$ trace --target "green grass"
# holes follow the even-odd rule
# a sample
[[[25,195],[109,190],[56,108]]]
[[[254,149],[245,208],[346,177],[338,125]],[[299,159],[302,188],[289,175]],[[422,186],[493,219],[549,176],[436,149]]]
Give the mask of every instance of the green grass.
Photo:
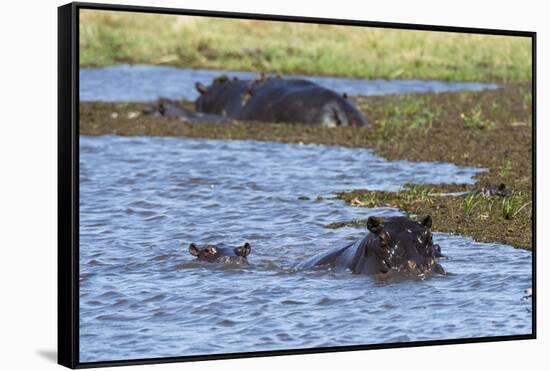
[[[510,220],[514,218],[519,212],[531,204],[533,201],[526,199],[525,195],[521,192],[517,192],[502,199],[502,215],[505,219]]]
[[[400,95],[396,96],[396,100],[393,104],[385,106],[384,117],[380,122],[382,129],[385,131],[405,126],[414,129],[420,129],[427,131],[431,128],[434,122],[440,118],[441,112],[441,107],[430,107],[428,104],[428,98],[417,94],[408,94],[406,95]]]
[[[503,178],[507,177],[512,169],[512,164],[511,160],[507,159],[498,169],[498,175]]]
[[[494,127],[495,123],[491,120],[486,118],[480,105],[475,105],[477,106],[473,107],[469,113],[461,113],[460,117],[461,117],[465,126],[470,129],[482,129]]]
[[[394,207],[416,215],[430,214],[434,221],[434,230],[471,236],[480,242],[498,242],[528,249],[532,248],[532,128],[530,106],[522,103],[529,100],[529,84],[510,84],[501,89],[480,91],[358,97],[352,98],[369,119],[369,127],[350,127],[324,128],[310,125],[240,122],[224,125],[201,123],[183,123],[179,120],[145,115],[130,119],[129,114],[151,107],[149,102],[80,102],[80,113],[79,127],[81,135],[168,136],[230,140],[280,141],[287,143],[312,143],[335,146],[372,148],[376,154],[392,160],[433,161],[451,162],[461,166],[474,166],[489,169],[476,175],[476,185],[406,184],[397,192],[383,192],[359,190],[339,194],[349,205],[357,207]],[[455,197],[454,192],[475,192],[484,187],[502,183],[514,192],[506,198],[496,196],[487,197],[474,193]],[[461,113],[482,112],[481,118],[494,123],[491,128],[481,129],[464,125]],[[336,219],[329,227],[364,226],[366,220],[345,222]],[[434,115],[427,131],[414,123],[415,117],[429,117]],[[319,198],[311,194],[298,197],[305,202],[314,202]],[[182,102],[185,108],[192,109],[194,102]]]
[[[80,61],[82,66],[105,66],[120,63],[164,64],[187,67],[261,71],[289,74],[297,73],[375,78],[407,78],[472,81],[521,82],[531,81],[531,39],[519,37],[402,30],[266,21],[240,20],[88,10],[80,10]]]
[[[464,198],[463,203],[463,207],[465,214],[471,214],[474,209],[479,202],[479,200],[478,196],[474,193],[472,193]]]
[[[425,202],[432,203],[433,201],[432,196],[434,192],[432,188],[427,188],[422,186],[414,185],[407,185],[406,189],[408,192],[408,197],[411,199],[418,199]]]

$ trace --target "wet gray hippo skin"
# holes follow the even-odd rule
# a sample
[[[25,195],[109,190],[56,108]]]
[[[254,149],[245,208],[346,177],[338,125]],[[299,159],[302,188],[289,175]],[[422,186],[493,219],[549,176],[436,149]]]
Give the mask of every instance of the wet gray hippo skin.
[[[184,122],[198,122],[221,123],[227,123],[231,121],[230,119],[219,115],[196,112],[190,110],[183,107],[180,102],[166,98],[159,98],[152,106],[148,107],[142,111],[142,114],[147,115],[177,119]]]
[[[234,248],[221,245],[198,245],[192,242],[189,246],[189,251],[191,255],[195,256],[200,260],[210,262],[221,263],[248,264],[247,256],[251,253],[251,246],[247,241],[244,245]]]
[[[367,125],[367,120],[359,110],[347,98],[307,80],[293,79],[284,79],[280,77],[260,78],[253,80],[245,80],[231,79],[224,76],[218,78],[208,87],[197,82],[196,87],[201,95],[195,102],[197,112],[209,113],[244,121],[278,122],[316,124],[327,127],[346,126],[362,126]]]
[[[384,274],[392,272],[402,272],[416,274],[421,274],[431,272],[445,274],[444,269],[437,262],[438,258],[443,257],[439,245],[433,245],[431,229],[432,217],[428,216],[418,222],[405,217],[396,217],[384,218],[370,217],[367,222],[368,234],[364,237],[349,245],[333,249],[315,256],[298,265],[297,269],[309,269],[317,267],[329,267],[337,271],[344,271],[349,270],[357,274]]]

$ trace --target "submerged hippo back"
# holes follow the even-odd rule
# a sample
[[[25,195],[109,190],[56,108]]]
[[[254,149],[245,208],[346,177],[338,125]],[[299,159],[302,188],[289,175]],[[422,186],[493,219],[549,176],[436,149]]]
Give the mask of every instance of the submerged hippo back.
[[[341,257],[353,249],[354,244],[350,244],[348,245],[334,248],[322,253],[315,255],[304,261],[296,265],[295,268],[300,270],[307,269],[313,269],[317,267],[323,267],[336,268],[337,264]],[[339,268],[347,269],[347,266],[339,266]]]

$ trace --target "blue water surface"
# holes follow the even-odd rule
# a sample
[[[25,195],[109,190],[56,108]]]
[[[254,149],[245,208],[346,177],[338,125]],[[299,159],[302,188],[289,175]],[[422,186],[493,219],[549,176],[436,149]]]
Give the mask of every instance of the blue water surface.
[[[258,73],[238,71],[212,70],[183,68],[149,65],[117,65],[103,68],[80,68],[80,101],[151,101],[161,97],[176,99],[194,100],[199,96],[195,88],[195,83],[200,82],[209,86],[213,79],[223,74],[242,79],[251,79],[257,77]],[[489,89],[496,89],[500,85],[489,83],[465,82],[452,82],[428,80],[392,80],[351,78],[316,76],[298,76],[291,77],[307,79],[336,92],[351,95],[360,95],[367,96],[406,93],[439,92],[461,91],[466,90],[475,91]]]
[[[450,274],[404,281],[378,280],[368,276],[322,271],[295,271],[293,265],[313,255],[363,236],[366,230],[353,228],[326,229],[326,223],[366,218],[370,215],[398,215],[401,211],[389,208],[372,209],[349,207],[331,197],[331,192],[356,188],[396,190],[405,183],[470,183],[480,169],[431,162],[389,161],[373,154],[372,150],[250,141],[229,141],[156,137],[80,136],[80,362],[85,362],[288,349],[525,334],[531,333],[531,301],[522,301],[523,290],[531,286],[532,253],[505,245],[477,243],[467,237],[435,232],[434,240],[450,258],[441,263]],[[249,266],[231,267],[198,262],[186,251],[190,242],[240,244],[246,241],[252,244]],[[311,200],[299,200],[298,196],[308,196]]]

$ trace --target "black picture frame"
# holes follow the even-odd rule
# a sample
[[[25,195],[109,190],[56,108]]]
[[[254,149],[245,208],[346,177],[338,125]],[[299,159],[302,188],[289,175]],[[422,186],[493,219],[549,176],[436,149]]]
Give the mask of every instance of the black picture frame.
[[[536,233],[536,105],[536,32],[417,24],[394,23],[337,19],[212,11],[74,2],[58,7],[58,277],[58,363],[69,368],[86,368],[108,366],[134,365],[257,357],[394,348],[536,339],[537,317],[537,293],[536,266],[537,262]],[[181,356],[161,358],[88,362],[80,362],[79,357],[79,13],[80,9],[87,9],[164,14],[279,21],[372,27],[414,30],[436,31],[529,37],[532,41],[532,139],[533,178],[532,269],[532,333],[525,335],[502,336],[443,340],[417,341],[402,343],[369,344],[365,345],[232,353],[194,356]]]

